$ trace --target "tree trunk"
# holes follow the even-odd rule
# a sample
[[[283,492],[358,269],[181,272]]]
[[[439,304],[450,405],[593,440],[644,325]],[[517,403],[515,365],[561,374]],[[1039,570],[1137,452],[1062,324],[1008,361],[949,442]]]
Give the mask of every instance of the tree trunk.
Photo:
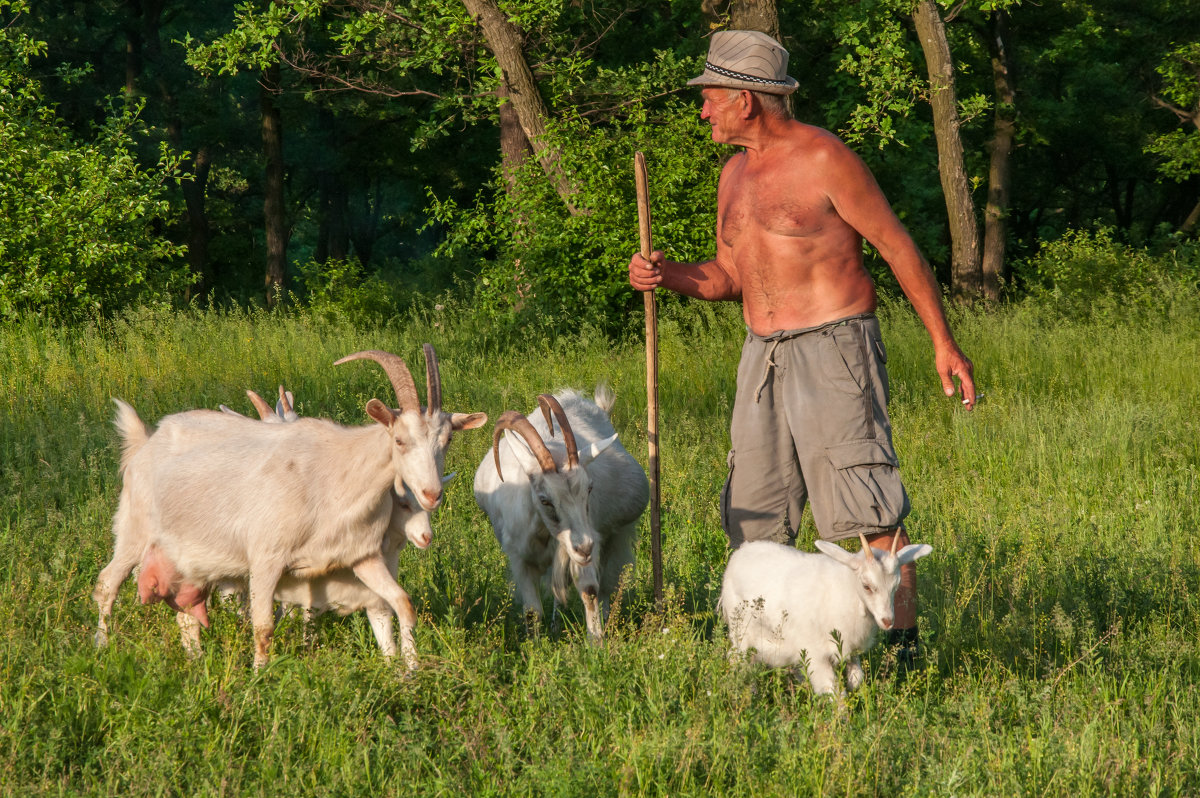
[[[988,38],[996,96],[993,137],[989,145],[990,156],[988,193],[984,219],[984,238],[982,264],[983,295],[994,302],[999,299],[1001,281],[1004,275],[1010,193],[1011,156],[1015,131],[1015,94],[1011,64],[1007,42],[1007,14],[1003,11],[993,11],[989,19]]]
[[[327,109],[321,109],[318,114],[318,125],[325,143],[326,151],[335,155],[322,161],[317,167],[318,201],[318,232],[313,259],[320,264],[330,260],[345,261],[350,253],[348,192],[342,173],[342,160],[338,157],[339,149],[338,133],[335,116]]]
[[[1183,223],[1180,228],[1180,232],[1185,235],[1190,234],[1200,223],[1200,202],[1199,200]]]
[[[502,163],[501,169],[507,190],[510,195],[516,190],[515,174],[524,164],[532,149],[523,130],[506,86],[502,86],[499,94],[500,102],[498,109],[499,121],[500,144]]]
[[[934,126],[938,152],[939,173],[947,207],[952,249],[951,294],[956,301],[972,301],[980,297],[982,292],[982,275],[979,233],[969,180],[965,168],[955,87],[953,63],[943,23],[934,0],[919,0],[913,11],[913,17],[924,53],[930,81]]]
[[[525,58],[522,46],[522,34],[519,28],[506,18],[494,0],[463,0],[464,5],[473,19],[480,25],[486,42],[495,57],[503,75],[503,82],[522,129],[546,175],[550,179],[562,201],[573,216],[579,213],[573,201],[574,192],[561,166],[559,155],[547,146],[544,139],[549,112],[539,92],[536,81]]]
[[[776,0],[731,0],[729,7],[730,15],[730,28],[737,30],[751,30],[764,32],[780,42],[780,32]]]
[[[284,197],[283,135],[281,113],[275,101],[280,83],[280,71],[278,65],[272,65],[262,72],[260,90],[261,128],[265,165],[264,190],[264,227],[267,258],[265,280],[267,307],[275,307],[283,287],[286,271],[286,254],[287,238]]]
[[[731,29],[742,30],[753,30],[763,32],[782,43],[776,0],[730,0],[729,7]],[[785,99],[789,115],[794,112],[792,95],[786,95]]]

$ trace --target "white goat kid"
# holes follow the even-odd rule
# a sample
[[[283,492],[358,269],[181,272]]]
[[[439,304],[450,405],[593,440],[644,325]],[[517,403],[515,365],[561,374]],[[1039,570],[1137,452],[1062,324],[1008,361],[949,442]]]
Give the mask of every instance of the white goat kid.
[[[862,550],[856,555],[831,542],[816,540],[820,553],[806,553],[778,543],[763,541],[745,543],[731,555],[725,572],[719,605],[734,648],[743,652],[753,651],[753,658],[771,667],[790,667],[806,659],[809,679],[815,694],[837,693],[835,669],[842,660],[849,660],[845,679],[851,691],[861,684],[863,676],[859,654],[872,646],[877,628],[890,629],[894,623],[894,596],[900,580],[899,568],[933,552],[929,544],[907,545],[897,552],[895,538],[890,553],[872,548],[860,533]]]
[[[175,569],[183,585],[203,589],[226,580],[245,580],[249,586],[251,620],[254,627],[256,668],[266,663],[274,624],[273,597],[281,577],[311,578],[345,568],[385,601],[400,621],[401,650],[410,669],[417,664],[413,636],[415,614],[410,599],[391,574],[382,552],[398,496],[409,488],[422,510],[433,510],[442,499],[441,468],[452,431],[482,426],[487,415],[442,413],[438,379],[431,373],[429,408],[422,412],[411,375],[401,359],[384,351],[359,352],[336,362],[368,358],[384,366],[401,406],[394,411],[375,398],[366,404],[366,413],[378,424],[347,428],[326,420],[307,418],[284,424],[268,424],[214,411],[198,410],[167,416],[153,434],[129,405],[117,399],[117,425],[123,436],[122,470],[124,482],[113,526],[115,539],[113,560],[101,571],[94,594],[99,610],[97,645],[107,642],[107,620],[119,586],[137,563],[154,551]],[[168,596],[175,588],[166,585],[156,593]]]
[[[506,555],[531,628],[540,624],[542,613],[541,580],[549,571],[556,609],[567,602],[569,581],[573,581],[584,606],[587,630],[594,639],[602,639],[604,618],[624,567],[633,564],[637,523],[649,500],[649,486],[644,470],[621,444],[608,416],[615,398],[604,386],[599,386],[593,403],[574,391],[538,395],[541,412],[526,416],[507,410],[496,423],[492,450],[482,461],[475,475],[474,491],[477,502],[487,514]],[[563,440],[553,439],[553,421],[557,420]]]

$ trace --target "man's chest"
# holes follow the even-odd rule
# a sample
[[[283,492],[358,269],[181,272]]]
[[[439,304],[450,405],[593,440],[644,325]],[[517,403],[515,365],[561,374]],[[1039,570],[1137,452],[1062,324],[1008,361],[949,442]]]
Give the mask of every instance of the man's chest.
[[[718,211],[719,234],[725,244],[735,247],[746,239],[764,235],[803,238],[820,236],[836,220],[836,214],[825,192],[795,175],[784,178],[760,171],[752,175],[741,176],[722,193]]]

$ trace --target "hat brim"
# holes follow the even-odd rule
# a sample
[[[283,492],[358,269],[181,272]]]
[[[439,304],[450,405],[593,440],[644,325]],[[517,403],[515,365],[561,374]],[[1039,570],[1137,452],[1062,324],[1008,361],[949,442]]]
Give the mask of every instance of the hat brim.
[[[747,90],[779,95],[791,95],[798,87],[798,81],[790,76],[786,77],[786,83],[781,85],[773,82],[762,82],[742,80],[717,73],[706,68],[702,74],[686,82],[690,86],[728,88],[740,90]]]

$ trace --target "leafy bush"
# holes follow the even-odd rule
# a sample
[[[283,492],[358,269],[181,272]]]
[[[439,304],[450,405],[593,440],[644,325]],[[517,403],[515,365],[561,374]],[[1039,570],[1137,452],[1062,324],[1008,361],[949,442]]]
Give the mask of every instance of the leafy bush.
[[[356,257],[344,261],[332,260],[322,263],[311,261],[299,266],[299,280],[303,288],[303,296],[299,299],[317,314],[329,318],[344,318],[355,323],[377,322],[394,314],[396,306],[396,289],[376,273],[367,274]]]
[[[593,321],[608,328],[629,326],[623,322],[642,302],[627,282],[627,263],[639,244],[633,164],[635,151],[644,151],[648,165],[654,244],[676,260],[693,261],[713,258],[716,186],[724,153],[712,145],[695,103],[672,98],[655,107],[641,100],[626,107],[623,117],[596,124],[580,116],[559,119],[549,129],[545,141],[558,156],[574,192],[570,199],[579,212],[571,213],[536,159],[530,158],[513,177],[515,186],[509,188],[500,173],[471,208],[463,208],[448,199],[432,198],[431,214],[451,232],[437,253],[442,257],[476,253],[478,304],[500,322],[522,323],[531,317],[562,317]],[[628,92],[649,92],[646,86],[683,85],[697,67],[664,55],[648,68],[656,75]],[[604,85],[637,82],[634,75],[604,74]]]
[[[169,213],[165,184],[179,176],[179,158],[162,149],[157,167],[141,169],[133,152],[133,137],[141,130],[140,105],[121,104],[97,129],[93,141],[78,141],[44,100],[40,84],[29,75],[29,57],[45,49],[11,26],[0,29],[0,178],[0,319],[10,319],[27,312],[66,317],[112,310],[133,299],[184,285],[189,279],[186,267],[175,261],[184,249],[159,234],[159,221]],[[8,7],[19,14],[23,8],[17,3]]]
[[[1114,240],[1112,228],[1101,228],[1093,232],[1074,230],[1055,241],[1043,242],[1039,251],[1024,268],[1034,280],[1030,292],[1035,300],[1050,300],[1064,316],[1086,317],[1119,309],[1133,312],[1160,307],[1166,294],[1176,287],[1193,292],[1200,277],[1200,249],[1193,243],[1169,238],[1157,247],[1133,247]]]

